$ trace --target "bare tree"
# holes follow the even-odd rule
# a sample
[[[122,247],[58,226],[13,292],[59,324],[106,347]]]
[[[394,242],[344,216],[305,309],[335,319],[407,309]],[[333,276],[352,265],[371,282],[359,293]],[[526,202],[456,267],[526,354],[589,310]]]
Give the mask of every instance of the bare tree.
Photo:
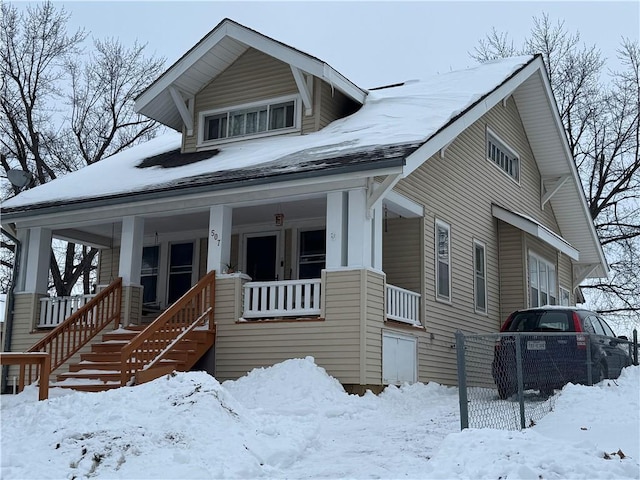
[[[611,276],[605,281],[588,283],[583,287],[601,313],[637,316],[640,311],[640,284],[637,273],[640,267],[640,164],[639,149],[640,129],[638,119],[640,100],[640,78],[639,74],[640,50],[637,42],[622,38],[618,54],[622,70],[603,72],[605,61],[597,47],[582,44],[578,33],[568,34],[563,22],[552,23],[547,14],[540,18],[536,18],[529,36],[520,48],[515,48],[506,33],[497,33],[494,29],[475,49],[471,57],[481,62],[516,54],[542,54],[575,163],[581,176],[590,212],[611,268]]]
[[[36,184],[42,184],[64,174],[95,162],[154,136],[159,126],[154,122],[133,112],[133,99],[162,71],[164,60],[145,56],[145,46],[137,44],[128,49],[114,39],[94,40],[94,50],[87,56],[83,55],[83,46],[87,36],[83,30],[68,35],[66,28],[69,16],[63,8],[57,10],[51,2],[45,2],[21,11],[7,3],[1,3],[0,30],[0,70],[2,77],[0,88],[0,164],[5,172],[12,168],[19,168],[34,174]],[[98,250],[68,243],[63,254],[52,254],[51,265],[52,283],[58,295],[69,295],[77,282],[84,275],[84,289],[89,289],[88,275]],[[19,192],[14,186],[13,195]]]

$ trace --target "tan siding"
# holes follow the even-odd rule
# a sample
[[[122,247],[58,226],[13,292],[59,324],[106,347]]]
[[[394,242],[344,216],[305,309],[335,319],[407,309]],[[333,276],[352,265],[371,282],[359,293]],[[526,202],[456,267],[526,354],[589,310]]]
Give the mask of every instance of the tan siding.
[[[500,290],[501,302],[500,317],[503,322],[512,311],[526,307],[527,301],[525,278],[526,273],[525,264],[525,259],[523,241],[523,232],[515,227],[498,221],[499,251],[500,249]]]
[[[502,318],[500,304],[498,225],[491,213],[492,203],[526,214],[558,233],[558,227],[550,207],[540,208],[540,177],[513,99],[509,99],[505,107],[500,103],[456,138],[446,150],[444,158],[435,155],[408,177],[396,186],[396,190],[425,206],[424,233],[425,271],[425,294],[426,326],[431,336],[426,344],[420,343],[420,362],[426,362],[425,368],[420,368],[421,380],[434,380],[445,383],[456,383],[455,350],[451,348],[454,342],[454,334],[457,329],[469,332],[494,332],[499,328]],[[451,304],[435,301],[434,254],[434,222],[437,217],[451,225],[452,297]],[[516,183],[485,157],[485,134],[487,126],[520,155],[521,175],[520,184]],[[473,271],[473,239],[481,240],[486,246],[487,267],[488,315],[477,314],[474,310]]]
[[[414,218],[409,219],[404,218],[400,219],[390,219],[386,221],[383,236],[383,269],[386,274],[386,283],[420,293],[422,288],[422,281],[421,274],[423,267],[421,256],[422,232],[422,219]]]
[[[333,88],[325,82],[321,82],[321,99],[319,116],[319,129],[323,128],[335,120],[353,113],[356,109],[356,104],[345,96],[343,93]]]
[[[366,344],[365,348],[366,354],[365,373],[364,384],[373,385],[380,385],[382,382],[382,328],[384,327],[385,313],[385,289],[384,276],[374,272],[366,270],[366,322],[365,326],[366,338]]]
[[[325,321],[270,322],[236,322],[234,302],[239,299],[240,279],[218,279],[216,291],[216,322],[217,326],[216,355],[216,378],[221,380],[238,378],[254,368],[269,366],[287,359],[313,356],[318,364],[344,383],[359,383],[360,333],[360,321],[361,311],[359,294],[361,281],[359,271],[326,272],[322,294],[338,301],[328,303],[325,309]]]
[[[29,293],[16,293],[14,299],[14,308],[12,334],[10,351],[15,352],[25,352],[32,346],[45,336],[51,330],[35,330],[40,309],[40,301],[41,295]],[[9,386],[14,376],[18,377],[19,371],[19,366],[9,366]],[[4,341],[2,347],[4,350]]]
[[[558,271],[559,287],[562,287],[568,290],[570,295],[569,301],[570,305],[575,305],[575,296],[572,290],[573,280],[573,275],[571,259],[565,255],[559,253],[558,266]]]
[[[221,108],[231,107],[247,103],[299,93],[289,65],[254,49],[250,48],[241,56],[226,70],[200,91],[195,97],[194,134],[184,139],[184,152],[196,151],[199,112]]]
[[[104,249],[100,251],[100,256],[98,270],[98,285],[108,285],[119,276],[119,259],[120,251],[119,247],[111,249]]]

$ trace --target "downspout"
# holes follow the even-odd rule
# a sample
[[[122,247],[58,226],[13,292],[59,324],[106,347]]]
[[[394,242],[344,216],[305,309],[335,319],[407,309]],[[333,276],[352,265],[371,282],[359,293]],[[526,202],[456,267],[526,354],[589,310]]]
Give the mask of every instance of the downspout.
[[[1,228],[2,233],[14,242],[15,246],[14,259],[14,265],[10,285],[7,294],[6,316],[5,320],[3,352],[11,352],[12,331],[14,312],[14,291],[18,275],[21,256],[21,243],[14,235],[5,228]],[[5,394],[8,384],[8,377],[9,365],[2,365],[0,392]]]

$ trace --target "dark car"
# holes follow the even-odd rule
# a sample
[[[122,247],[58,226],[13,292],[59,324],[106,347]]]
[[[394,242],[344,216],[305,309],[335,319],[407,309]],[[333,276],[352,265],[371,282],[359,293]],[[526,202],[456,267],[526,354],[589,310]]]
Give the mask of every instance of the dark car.
[[[617,378],[623,368],[631,364],[628,343],[625,337],[617,337],[607,323],[597,314],[591,311],[573,307],[546,306],[513,312],[502,326],[500,337],[496,344],[492,366],[492,372],[500,398],[506,399],[518,391],[516,354],[518,341],[521,358],[521,366],[524,390],[534,389],[545,395],[553,394],[554,389],[562,388],[568,382],[588,384],[590,380],[594,384],[606,378]],[[588,375],[588,352],[591,358],[591,379]]]

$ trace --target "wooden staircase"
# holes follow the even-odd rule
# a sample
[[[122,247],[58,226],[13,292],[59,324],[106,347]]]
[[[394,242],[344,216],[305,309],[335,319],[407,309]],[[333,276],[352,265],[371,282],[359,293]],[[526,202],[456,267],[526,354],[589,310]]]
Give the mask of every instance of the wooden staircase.
[[[51,372],[66,364],[83,347],[91,342],[91,353],[80,353],[80,362],[69,364],[69,372],[57,374],[56,381],[49,386],[68,388],[83,391],[101,391],[149,381],[176,370],[186,371],[192,368],[196,363],[215,343],[214,309],[215,305],[215,270],[207,274],[193,287],[149,325],[120,328],[120,312],[122,283],[120,278],[57,327],[28,351],[33,352],[45,352],[51,355]],[[24,384],[29,384],[39,376],[37,369],[30,369]],[[101,333],[100,341],[92,340]],[[108,329],[108,325],[113,325],[113,331]]]
[[[120,329],[102,334],[101,341],[92,343],[90,353],[81,354],[80,362],[69,364],[69,372],[56,375],[58,380],[50,384],[51,387],[71,388],[75,390],[96,392],[120,387],[122,374],[121,363],[121,350],[144,330],[146,326],[129,326],[125,329]],[[175,371],[189,371],[196,363],[213,345],[215,341],[215,333],[208,330],[195,330],[175,344],[156,367],[137,372],[134,383],[143,383]]]

